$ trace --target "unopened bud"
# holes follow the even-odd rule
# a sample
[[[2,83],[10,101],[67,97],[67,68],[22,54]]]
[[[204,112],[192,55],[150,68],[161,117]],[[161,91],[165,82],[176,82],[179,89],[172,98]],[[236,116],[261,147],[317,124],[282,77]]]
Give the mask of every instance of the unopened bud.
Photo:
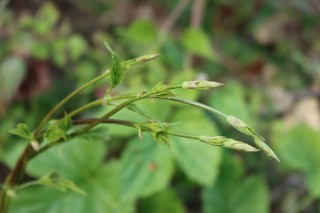
[[[222,145],[222,144],[226,139],[227,141],[227,138],[222,136],[200,136],[199,139],[200,141],[213,145],[218,146]]]
[[[218,146],[222,146],[228,148],[237,150],[241,151],[252,152],[256,152],[260,150],[258,149],[257,149],[245,143],[229,138],[228,138],[221,136],[200,136],[199,139],[200,141],[213,145]]]
[[[254,141],[258,147],[262,149],[269,157],[279,162],[280,164],[280,160],[279,159],[273,151],[268,145],[258,138],[255,138]]]
[[[161,55],[157,54],[149,54],[147,55],[146,55],[136,58],[123,62],[123,66],[126,66],[124,67],[129,68],[133,66],[142,64],[151,60],[153,60],[159,57]]]
[[[34,150],[38,152],[39,152],[40,148],[40,145],[38,141],[33,140],[32,142],[31,140],[31,145]]]
[[[242,142],[236,140],[230,139],[228,139],[228,140],[224,142],[222,146],[240,151],[251,152],[256,152],[260,150],[254,147]]]
[[[197,80],[199,81],[186,81],[182,83],[182,88],[187,89],[191,89],[208,90],[223,85],[222,83],[213,81],[201,80]]]
[[[257,138],[261,140],[262,141],[267,141],[261,136],[251,127],[238,118],[235,117],[231,115],[229,117],[228,115],[226,121],[234,127],[234,128],[243,133],[254,138]]]

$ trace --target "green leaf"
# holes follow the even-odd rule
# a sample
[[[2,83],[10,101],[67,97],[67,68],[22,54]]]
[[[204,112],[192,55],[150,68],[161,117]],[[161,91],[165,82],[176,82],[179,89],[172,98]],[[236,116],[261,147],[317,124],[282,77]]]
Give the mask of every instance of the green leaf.
[[[171,157],[171,153],[168,153],[168,150],[161,150],[159,146],[157,145],[149,134],[146,134],[142,141],[137,138],[129,142],[129,143],[121,157],[122,165],[122,172],[121,176],[122,188],[122,192],[125,192],[126,197],[130,198],[141,197],[145,197],[157,192],[167,187],[171,178],[173,174],[173,162]]]
[[[19,123],[16,127],[10,130],[9,129],[9,133],[14,134],[12,135],[16,135],[29,141],[31,141],[33,139],[33,135],[29,128],[26,124],[22,123]]]
[[[282,160],[282,165],[287,168],[291,170],[302,172],[306,177],[306,183],[309,190],[315,197],[320,197],[320,186],[318,182],[320,174],[320,154],[320,136],[319,132],[305,125],[298,125],[286,130],[284,123],[280,122],[274,124],[273,123],[272,133],[273,145],[275,149],[278,153]]]
[[[171,97],[175,95],[170,91],[168,91],[169,86],[165,84],[164,85],[164,81],[161,81],[155,85],[149,92],[150,93],[157,93],[151,96],[148,96],[152,98],[153,97],[163,97],[161,98],[167,97]]]
[[[89,172],[86,167],[77,167],[77,173],[81,176],[77,181],[77,185],[87,192],[87,196],[83,196],[73,192],[62,192],[46,187],[31,187],[21,191],[16,198],[13,198],[10,213],[41,213],[45,212],[56,213],[71,213],[69,212],[86,213],[90,212],[99,213],[103,213],[107,212],[114,213],[134,213],[134,204],[133,200],[128,200],[124,199],[120,192],[121,185],[119,176],[120,174],[120,162],[113,161],[104,166],[100,166],[97,170]],[[67,165],[59,165],[63,167],[72,167],[66,160]]]
[[[308,189],[313,196],[319,198],[320,196],[320,186],[319,182],[320,178],[320,170],[316,170],[318,171],[314,171],[307,173],[307,175],[306,184]]]
[[[172,137],[170,141],[173,141],[172,145],[175,154],[174,156],[176,159],[178,164],[187,176],[191,179],[204,186],[208,186],[215,182],[215,180],[218,174],[221,157],[221,148],[211,146],[194,140]],[[182,132],[189,132],[195,135],[200,135],[204,134],[209,135],[217,135],[217,132],[212,123],[207,119],[205,114],[200,110],[187,108],[189,109],[178,110],[180,111],[174,115],[173,121],[179,121],[183,120],[184,122],[176,126],[175,130]]]
[[[119,34],[123,37],[125,41],[129,43],[142,44],[142,45],[152,43],[156,39],[157,33],[157,29],[151,21],[147,20],[136,20],[127,28],[123,28],[118,30]]]
[[[87,43],[85,39],[81,36],[76,34],[74,35],[73,35],[69,38],[68,45],[71,59],[74,60],[78,59],[81,55],[85,53],[88,47],[87,48]]]
[[[102,163],[106,155],[105,138],[105,127],[103,132],[97,129],[80,137],[77,137],[61,145],[59,149],[52,149],[47,151],[44,155],[40,155],[31,161],[27,168],[27,173],[35,177],[40,177],[52,171],[54,171],[66,178],[73,181],[79,188],[86,192],[87,196],[80,195],[71,191],[63,192],[46,187],[29,187],[19,193],[17,197],[13,199],[11,213],[40,213],[44,212],[57,213],[68,213],[72,212],[83,213],[93,212],[98,213],[103,213],[107,212],[116,213],[121,212],[125,213],[134,212],[134,200],[125,198],[125,190],[121,191],[123,185],[121,182],[121,163],[118,161],[112,161],[107,164]]]
[[[0,63],[0,107],[4,107],[1,105],[11,100],[15,94],[20,85],[24,78],[26,73],[26,67],[25,63],[21,58],[17,57],[10,57],[6,58],[2,58],[2,60]]]
[[[63,179],[58,173],[52,172],[49,173],[41,177],[37,182],[41,185],[47,186],[58,189],[59,190],[63,192],[66,192],[68,189],[73,191],[82,195],[86,195],[86,193],[78,187],[76,186],[74,182],[70,181],[71,180]]]
[[[171,213],[183,213],[187,212],[183,205],[181,201],[174,191],[168,188],[162,191],[151,196],[141,200],[140,205],[138,212],[145,213],[162,213],[166,212]]]
[[[182,37],[182,43],[186,50],[196,55],[209,59],[215,59],[216,57],[215,52],[214,54],[213,48],[209,39],[209,38],[206,33],[201,30],[192,28],[188,28],[184,33]]]
[[[123,65],[121,61],[119,56],[117,55],[115,51],[113,51],[109,45],[105,42],[105,44],[108,50],[111,54],[112,58],[112,66],[110,70],[111,88],[113,88],[117,86],[117,85],[121,83],[124,77],[125,71],[126,73],[126,69]]]
[[[320,136],[318,131],[316,131],[305,125],[298,125],[288,130],[285,129],[285,125],[282,123],[275,123],[273,126],[273,131],[272,137],[273,145],[275,149],[278,153],[282,160],[282,163],[291,169],[306,172],[310,172],[315,170],[319,170],[320,160],[320,142]]]
[[[253,176],[238,182],[224,182],[221,180],[218,181],[214,187],[205,190],[203,195],[204,205],[204,212],[207,213],[215,212],[216,213],[227,213],[231,212],[236,213],[243,213],[254,212],[265,213],[269,212],[268,209],[268,194],[267,187],[264,181],[260,178]]]
[[[71,127],[72,123],[70,116],[66,114],[63,119],[57,120],[53,120],[49,122],[49,126],[46,131],[44,136],[45,140],[49,142],[53,142],[57,141],[62,138],[66,141],[68,137],[67,132]]]
[[[42,5],[42,6],[38,12],[36,22],[33,26],[34,26],[35,31],[41,35],[44,35],[50,31],[54,26],[57,22],[59,18],[59,12],[52,2],[47,2],[46,3]]]

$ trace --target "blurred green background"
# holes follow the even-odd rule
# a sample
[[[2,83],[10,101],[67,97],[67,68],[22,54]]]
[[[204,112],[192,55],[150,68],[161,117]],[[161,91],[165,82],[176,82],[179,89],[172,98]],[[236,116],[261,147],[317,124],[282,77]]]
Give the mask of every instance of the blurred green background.
[[[281,213],[302,212],[309,213],[320,212],[320,2],[316,0],[249,0],[116,0],[100,0],[96,1],[70,0],[40,1],[36,0],[0,0],[0,182],[2,182],[26,143],[7,132],[19,122],[25,122],[33,129],[45,114],[60,100],[71,91],[99,74],[110,66],[111,58],[104,45],[104,41],[108,42],[124,60],[150,53],[161,53],[161,58],[128,72],[122,86],[115,89],[114,94],[130,91],[140,91],[151,86],[164,79],[168,82],[181,82],[185,80],[205,79],[223,82],[224,86],[210,92],[183,92],[178,95],[210,105],[226,113],[235,115],[259,131],[267,140],[281,160],[280,164],[270,160],[262,153],[243,153],[173,138],[173,149],[159,148],[147,133],[140,144],[136,131],[125,127],[109,126],[87,135],[86,139],[68,143],[37,158],[30,163],[26,180],[31,180],[53,170],[72,180],[87,193],[86,197],[70,192],[65,193],[42,187],[32,187],[19,192],[12,205],[11,213],[132,212],[161,212],[250,213],[277,212]],[[250,142],[250,139],[239,134],[215,117],[202,111],[158,101],[141,103],[145,111],[162,121],[174,122],[183,121],[178,127],[185,132],[210,135],[222,135]],[[66,111],[100,97],[108,85],[101,84],[98,89],[92,88],[65,106]],[[136,116],[130,112],[124,111],[115,117],[136,120]],[[103,113],[108,109],[99,108],[80,116],[86,117]]]

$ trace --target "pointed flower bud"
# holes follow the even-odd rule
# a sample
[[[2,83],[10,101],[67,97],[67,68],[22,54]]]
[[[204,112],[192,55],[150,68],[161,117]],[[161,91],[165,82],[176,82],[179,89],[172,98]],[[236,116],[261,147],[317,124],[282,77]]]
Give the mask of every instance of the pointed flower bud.
[[[223,145],[224,147],[234,149],[239,151],[252,152],[256,152],[260,150],[254,147],[242,142],[236,140],[230,139],[229,139],[223,143]]]
[[[238,118],[235,117],[231,115],[230,115],[228,116],[227,117],[227,122],[234,127],[234,128],[243,133],[254,138],[258,138],[263,141],[267,141],[261,136],[251,127]]]
[[[123,62],[123,65],[127,68],[129,68],[136,65],[140,65],[147,62],[151,60],[153,60],[159,57],[161,55],[157,54],[149,54],[147,55],[146,55],[136,58]]]
[[[235,140],[231,138],[227,138],[222,136],[212,136],[214,137],[206,136],[200,136],[199,139],[200,141],[213,145],[218,146],[222,146],[228,148],[237,150],[241,151],[252,152],[256,152],[260,150],[258,149],[257,149],[245,143]]]
[[[258,147],[262,149],[269,157],[275,160],[280,163],[280,160],[279,159],[273,151],[268,145],[258,138],[255,138],[254,141]]]
[[[201,80],[197,80],[199,81],[186,81],[182,83],[182,88],[185,89],[194,89],[203,90],[207,90],[223,85],[222,83],[213,81]]]

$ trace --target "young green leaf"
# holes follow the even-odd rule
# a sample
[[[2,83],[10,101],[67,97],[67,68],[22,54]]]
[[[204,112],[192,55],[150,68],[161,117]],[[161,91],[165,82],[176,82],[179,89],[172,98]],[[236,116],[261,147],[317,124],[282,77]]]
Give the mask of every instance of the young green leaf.
[[[165,81],[161,81],[155,85],[150,91],[149,93],[151,93],[155,94],[148,97],[155,98],[161,98],[172,97],[175,95],[171,92],[167,90],[171,87],[163,83]]]
[[[71,180],[63,179],[58,173],[52,172],[48,174],[47,174],[40,178],[37,182],[42,185],[48,186],[59,190],[65,192],[69,189],[69,190],[73,191],[82,195],[86,195],[86,194],[83,190],[76,186],[74,182],[70,181]]]
[[[112,66],[110,71],[111,85],[111,89],[116,87],[117,85],[121,83],[124,77],[124,75],[127,69],[126,68],[121,62],[120,58],[116,53],[116,52],[112,50],[110,46],[105,42],[105,44],[108,50],[111,54],[112,58]]]
[[[57,120],[53,120],[49,122],[49,126],[46,131],[44,137],[46,141],[50,142],[54,142],[62,138],[66,141],[68,137],[67,132],[71,127],[72,126],[72,122],[70,116],[66,114],[63,119]]]
[[[16,127],[8,131],[12,134],[15,135],[16,135],[29,141],[31,141],[33,139],[33,135],[29,128],[26,124],[22,123],[19,123]]]

